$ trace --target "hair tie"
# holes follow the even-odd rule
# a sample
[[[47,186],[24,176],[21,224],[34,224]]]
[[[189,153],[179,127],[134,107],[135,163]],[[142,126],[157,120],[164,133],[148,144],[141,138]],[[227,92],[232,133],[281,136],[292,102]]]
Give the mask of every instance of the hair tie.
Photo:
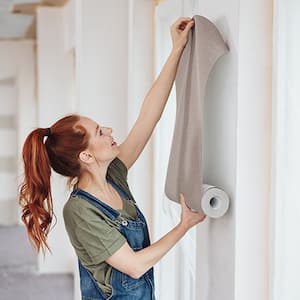
[[[51,134],[51,129],[50,128],[46,128],[46,132],[45,136],[49,137]]]

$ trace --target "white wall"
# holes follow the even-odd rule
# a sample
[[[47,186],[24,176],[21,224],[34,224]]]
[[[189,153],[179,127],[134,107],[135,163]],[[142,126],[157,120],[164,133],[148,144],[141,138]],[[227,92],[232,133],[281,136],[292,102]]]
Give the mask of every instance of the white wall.
[[[230,209],[227,214],[220,219],[207,219],[189,232],[159,264],[157,284],[159,299],[165,299],[171,294],[170,298],[181,300],[186,294],[188,299],[203,300],[226,299],[230,300],[234,299],[234,264],[235,260],[234,247],[234,212],[236,169],[236,144],[237,66],[238,58],[236,46],[238,38],[237,34],[238,2],[232,1],[221,4],[216,1],[198,1],[192,3],[188,1],[164,1],[157,9],[156,15],[157,21],[156,29],[158,33],[157,40],[157,56],[158,60],[157,73],[161,67],[164,57],[170,50],[170,35],[168,35],[170,25],[182,16],[203,15],[212,21],[217,27],[231,51],[219,59],[212,70],[207,84],[204,111],[203,155],[204,167],[204,182],[218,186],[223,187],[230,197],[232,202]],[[166,111],[161,119],[156,136],[156,171],[155,176],[161,181],[165,179],[169,154],[171,140],[174,126],[170,128],[170,124],[174,123],[175,113],[175,84],[173,88],[174,93],[169,100]],[[157,236],[168,230],[180,220],[180,208],[176,209],[164,195],[164,182],[160,182],[156,191],[157,200],[155,214],[159,219],[155,220],[155,232]],[[171,286],[168,290],[163,289],[167,283]]]
[[[103,126],[109,126],[113,128],[113,136],[120,144],[125,138],[138,115],[139,108],[153,80],[152,75],[152,12],[153,6],[151,1],[137,1],[123,2],[117,1],[106,3],[95,1],[71,1],[65,8],[39,7],[37,14],[37,76],[38,88],[37,119],[33,127],[47,127],[51,125],[59,118],[68,113],[75,112],[94,118]],[[70,272],[75,273],[75,296],[79,300],[79,276],[77,268],[77,260],[64,228],[62,212],[63,205],[67,200],[69,192],[66,188],[66,180],[54,173],[51,180],[53,194],[54,212],[57,218],[57,223],[48,236],[48,243],[54,255],[47,253],[45,261],[41,253],[39,257],[39,269],[41,273]],[[151,219],[151,162],[149,158],[151,154],[150,144],[137,164],[130,172],[129,179],[132,191],[147,216]],[[143,172],[146,166],[150,170],[150,174]],[[145,52],[149,59],[144,59]],[[26,129],[26,135],[31,130]],[[143,178],[142,184],[139,178]]]
[[[272,96],[272,1],[241,1],[239,9],[238,79],[237,126],[237,152],[236,187],[235,250],[236,254],[235,263],[235,299],[253,299],[264,300],[270,297],[268,293],[269,275],[269,256],[273,249],[269,249],[270,190],[271,162]]]
[[[215,134],[218,138],[206,140],[204,173],[205,181],[224,187],[232,200],[230,210],[222,219],[208,220],[199,226],[196,233],[195,249],[191,249],[197,256],[195,293],[197,300],[242,299],[266,300],[268,271],[267,261],[268,249],[267,223],[268,219],[271,85],[270,77],[272,0],[262,1],[231,0],[224,3],[216,0],[178,1],[164,1],[161,5],[173,5],[174,10],[164,11],[165,25],[181,16],[204,15],[214,22],[221,32],[230,49],[230,53],[220,59],[212,72],[207,88],[206,104],[208,136]],[[38,9],[37,57],[38,103],[36,116],[34,104],[29,111],[29,106],[24,105],[25,113],[20,116],[25,125],[20,128],[20,138],[22,142],[32,127],[38,126],[47,127],[64,114],[74,111],[90,116],[102,125],[113,127],[113,135],[118,142],[122,142],[134,122],[145,95],[154,79],[151,60],[152,42],[152,1],[118,1],[102,2],[95,0],[77,1],[75,11],[70,8],[42,8]],[[40,256],[40,272],[58,272],[73,271],[78,277],[76,259],[63,226],[62,208],[68,196],[64,180],[54,174],[52,181],[55,213],[57,217],[57,224],[49,236],[49,243],[54,255],[47,255],[45,262]],[[151,224],[152,182],[152,171],[151,167],[152,149],[151,141],[135,166],[130,171],[129,183],[136,198]],[[175,267],[184,252],[178,252],[177,256],[168,255]],[[155,131],[164,130],[163,118]],[[28,90],[30,100],[35,98]],[[158,162],[154,156],[153,164]],[[76,29],[74,33],[71,23]],[[78,297],[78,281],[76,287]],[[32,50],[32,44],[27,47]],[[155,237],[159,235],[156,230]]]
[[[177,0],[179,1],[162,1],[156,12],[158,22],[156,29],[159,34],[157,38],[157,73],[162,65],[165,53],[168,29],[165,24],[175,21],[177,17],[197,14],[205,16],[216,25],[230,48],[230,52],[219,59],[211,73],[207,86],[204,110],[204,182],[223,187],[231,199],[231,205],[227,214],[220,219],[208,219],[197,227],[197,232],[186,237],[159,263],[158,282],[160,299],[165,299],[171,294],[172,299],[181,299],[183,295],[190,294],[189,299],[205,300],[234,299],[249,299],[264,300],[268,299],[268,216],[268,208],[270,181],[271,95],[271,68],[272,5],[271,1],[239,1],[235,0],[223,2],[211,0],[191,1]],[[157,144],[155,177],[162,177],[165,161],[161,156],[169,142],[165,132],[170,126],[172,111],[176,106],[172,98],[160,123],[156,137]],[[171,206],[161,202],[166,200],[163,195],[163,185],[159,181],[156,193],[157,201],[155,215],[163,214],[169,221],[155,220],[155,233],[157,237],[169,227],[180,217]],[[193,275],[193,255],[196,255],[196,271]],[[171,286],[170,290],[164,290],[167,281]],[[183,273],[188,277],[185,281]]]
[[[235,191],[236,187],[236,148],[237,138],[236,134],[237,120],[237,106],[239,101],[237,97],[238,65],[238,12],[239,1],[232,0],[220,5],[220,1],[198,1],[198,7],[192,12],[206,16],[215,24],[229,47],[229,52],[219,58],[211,72],[206,88],[206,95],[204,103],[203,163],[204,161],[203,172],[204,176],[203,182],[222,187],[230,197],[230,206],[228,212],[220,219],[207,219],[202,225],[197,227],[197,248],[196,293],[201,300],[216,300],[221,298],[225,300],[239,299],[234,297],[235,281],[235,217],[236,213],[235,209],[236,201]]]
[[[207,102],[209,106],[207,127],[215,137],[207,146],[207,162],[204,172],[207,182],[213,182],[224,187],[231,197],[231,210],[223,220],[212,221],[207,229],[205,242],[199,234],[199,249],[206,248],[206,257],[198,258],[203,262],[198,265],[199,290],[201,294],[201,279],[207,280],[209,288],[203,299],[259,299],[263,300],[268,299],[268,216],[268,210],[270,178],[271,98],[271,67],[272,1],[228,1],[222,5],[217,1],[199,1],[200,12],[214,20],[223,35],[228,42],[230,53],[224,60],[224,69],[220,66],[217,73],[212,73],[211,84],[214,79],[215,84],[208,87]],[[209,279],[205,279],[205,275],[200,271],[207,263],[208,257]]]
[[[75,87],[75,64],[74,51],[70,50],[69,43],[65,43],[71,39],[67,34],[66,26],[69,22],[67,12],[64,8],[52,8],[42,7],[38,10],[37,17],[37,58],[38,106],[38,118],[37,127],[49,127],[58,119],[66,114],[73,112],[76,106]],[[62,177],[54,172],[52,172],[51,182],[54,212],[57,218],[57,222],[54,228],[55,219],[53,220],[52,229],[48,237],[48,243],[54,255],[47,253],[45,261],[41,252],[39,259],[39,269],[41,273],[49,273],[56,272],[60,273],[72,271],[76,269],[74,265],[75,253],[72,249],[65,230],[62,213],[63,206],[68,199],[69,193],[66,187],[66,180]]]
[[[86,115],[98,121],[100,125],[112,127],[115,140],[119,143],[123,142],[137,118],[144,98],[153,81],[153,55],[152,35],[153,27],[152,21],[153,5],[151,1],[112,1],[103,3],[96,0],[88,0],[81,3],[81,33],[78,42],[78,50],[80,54],[78,70],[79,98],[78,110],[81,114]],[[132,191],[138,203],[151,224],[152,175],[151,164],[151,142],[150,142],[135,165],[130,171],[128,180]]]
[[[119,144],[123,142],[137,118],[144,98],[153,81],[153,23],[153,2],[148,0],[114,1],[104,2],[93,0],[86,0],[78,4],[76,47],[77,58],[76,62],[77,68],[77,89],[79,97],[78,102],[78,112],[94,119],[102,126],[107,126],[113,129],[112,135]],[[152,178],[152,148],[151,140],[136,163],[129,171],[128,180],[131,190],[139,206],[147,218],[151,231]],[[77,282],[77,297],[79,297],[79,288]]]
[[[198,232],[198,289],[201,299],[252,299],[263,300],[268,299],[268,273],[269,205],[271,141],[271,118],[272,106],[271,99],[272,15],[272,1],[227,1],[221,6],[219,1],[198,1],[198,12],[213,20],[227,42],[231,52],[221,59],[215,67],[207,87],[206,107],[207,111],[206,136],[214,137],[206,141],[204,159],[206,163],[204,167],[204,180],[224,187],[231,197],[231,207],[229,213],[220,220],[209,220]],[[207,269],[207,273],[201,271]]]
[[[300,298],[300,288],[298,282],[300,263],[300,238],[299,233],[300,207],[298,185],[299,187],[300,151],[299,129],[300,125],[300,88],[299,84],[300,66],[300,60],[299,56],[300,44],[298,37],[300,25],[300,2],[293,0],[274,0],[274,7],[273,56],[273,135],[272,178],[272,206],[273,218],[270,223],[274,238],[271,246],[274,256],[269,260],[272,267],[271,288],[271,300],[279,300],[284,299],[295,300]]]
[[[16,78],[4,73],[4,77],[0,78],[0,140],[7,142],[1,144],[0,153],[0,187],[1,191],[0,200],[0,220],[1,224],[12,224],[16,222],[17,210],[16,208],[17,188],[15,183],[17,178],[17,143],[17,131],[16,124],[18,108],[17,101],[17,93]],[[1,45],[0,50],[2,53],[4,47],[7,50],[12,47]],[[3,60],[3,56],[0,56],[0,60]],[[10,66],[16,66],[13,62]]]
[[[0,198],[0,224],[15,224],[21,222],[19,216],[20,212],[18,209],[17,199],[18,187],[16,183],[21,184],[22,167],[21,154],[23,142],[28,132],[36,123],[35,65],[35,44],[33,40],[13,41],[0,41],[0,100],[1,110],[0,117],[3,122],[3,126],[0,131],[1,142],[5,141],[2,146],[0,152],[3,168],[0,172],[0,184],[2,195]],[[8,127],[4,124],[8,119],[11,123]]]
[[[154,5],[153,1],[145,0],[131,0],[129,3],[129,24],[128,81],[127,135],[136,120],[145,96],[151,87],[154,80],[154,21],[153,17],[154,11]],[[128,180],[141,209],[147,218],[151,238],[153,239],[153,199],[154,195],[153,188],[155,183],[153,176],[153,134],[140,156],[130,171]]]
[[[87,0],[82,3],[81,9],[81,44],[77,46],[81,47],[81,65],[79,66],[80,80],[78,83],[80,85],[79,112],[97,120],[101,126],[109,126],[113,128],[113,135],[118,142],[126,135],[127,113],[128,83],[128,6],[126,1],[112,1],[104,3],[96,0]]]

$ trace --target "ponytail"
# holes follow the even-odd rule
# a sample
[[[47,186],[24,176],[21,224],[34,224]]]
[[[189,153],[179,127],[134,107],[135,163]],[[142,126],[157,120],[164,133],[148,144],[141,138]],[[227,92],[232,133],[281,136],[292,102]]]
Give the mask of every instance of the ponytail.
[[[19,203],[22,207],[22,220],[26,226],[30,241],[36,249],[37,253],[42,249],[45,256],[45,246],[51,252],[46,240],[50,227],[54,213],[53,212],[53,207],[50,183],[51,169],[49,160],[43,140],[47,133],[47,129],[38,128],[30,133],[25,142],[23,147],[24,175],[24,179],[20,189]]]
[[[44,256],[46,248],[51,251],[46,241],[54,215],[56,217],[53,211],[53,205],[50,182],[51,168],[58,173],[69,178],[69,182],[80,175],[81,167],[78,159],[79,153],[88,147],[89,135],[85,129],[77,123],[80,119],[80,115],[73,114],[64,117],[52,125],[51,128],[38,128],[32,131],[27,137],[23,146],[24,178],[20,188],[19,199],[19,203],[22,208],[22,220],[26,227],[30,242],[38,252],[42,249]]]

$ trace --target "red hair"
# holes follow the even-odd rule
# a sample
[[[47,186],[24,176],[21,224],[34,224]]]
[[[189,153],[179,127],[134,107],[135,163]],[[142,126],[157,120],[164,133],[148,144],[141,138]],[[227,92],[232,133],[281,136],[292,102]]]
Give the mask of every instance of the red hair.
[[[79,176],[81,169],[78,157],[80,152],[84,150],[88,147],[89,136],[85,128],[77,124],[81,116],[72,114],[65,117],[59,120],[51,126],[50,131],[51,132],[44,143],[45,136],[48,134],[48,130],[44,128],[38,128],[32,131],[27,137],[23,146],[24,178],[20,188],[19,199],[19,203],[22,208],[22,220],[26,227],[30,241],[36,249],[38,254],[41,248],[45,256],[46,247],[51,253],[51,251],[46,241],[54,213],[53,212],[53,206],[50,183],[51,167],[58,173],[69,178],[70,180]]]

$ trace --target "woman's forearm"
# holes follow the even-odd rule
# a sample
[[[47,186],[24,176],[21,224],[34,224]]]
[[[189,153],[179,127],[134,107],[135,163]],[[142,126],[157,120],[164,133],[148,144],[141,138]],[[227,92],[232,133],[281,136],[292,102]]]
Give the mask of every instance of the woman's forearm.
[[[140,117],[144,120],[149,118],[154,122],[159,120],[161,116],[173,85],[178,65],[183,49],[172,49],[172,50],[165,63],[159,75],[153,84],[151,88],[147,94],[142,105],[140,113]]]
[[[137,265],[139,266],[139,271],[137,277],[140,277],[159,261],[180,239],[184,236],[188,229],[186,228],[180,223],[160,239],[151,245],[143,249],[136,252]]]
[[[203,221],[206,216],[200,212],[194,212],[186,205],[184,197],[182,193],[180,193],[181,215],[181,222],[177,225],[160,239],[156,242],[140,250],[134,251],[126,241],[123,246],[106,260],[106,262],[118,270],[134,278],[140,278],[144,274],[160,260],[186,233],[190,228]]]

